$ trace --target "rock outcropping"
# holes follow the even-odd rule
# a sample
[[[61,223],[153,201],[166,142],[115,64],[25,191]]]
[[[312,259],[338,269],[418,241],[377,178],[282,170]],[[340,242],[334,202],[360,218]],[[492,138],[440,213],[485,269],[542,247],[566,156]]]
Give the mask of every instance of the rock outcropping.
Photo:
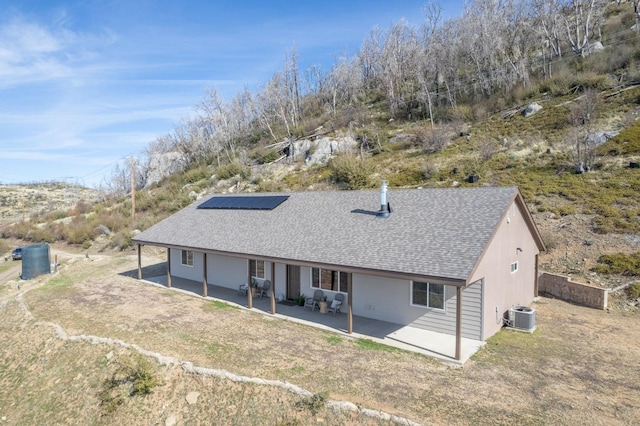
[[[313,140],[307,139],[299,140],[293,143],[293,161],[304,160],[306,165],[321,164],[326,163],[331,157],[339,153],[348,151],[356,147],[358,143],[354,138],[350,136],[334,138],[325,137]]]
[[[156,156],[154,156],[149,159],[149,164],[147,168],[146,178],[144,188],[148,188],[155,183],[172,174],[183,171],[187,164],[186,160],[183,154],[175,151],[169,151]]]

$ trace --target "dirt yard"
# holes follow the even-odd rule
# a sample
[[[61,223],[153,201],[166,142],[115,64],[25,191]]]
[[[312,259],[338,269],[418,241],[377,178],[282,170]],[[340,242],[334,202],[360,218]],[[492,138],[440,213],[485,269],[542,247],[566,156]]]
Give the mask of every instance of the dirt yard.
[[[60,255],[60,272],[24,283],[17,290],[16,265],[0,267],[0,425],[7,424],[255,424],[284,425],[329,424],[595,424],[634,424],[640,417],[640,313],[613,308],[609,311],[596,311],[543,297],[535,304],[538,330],[533,334],[502,330],[462,368],[451,368],[421,355],[367,345],[326,332],[171,290],[140,283],[130,277],[137,267],[135,254],[107,256]],[[143,351],[153,362],[155,374],[162,380],[151,395],[129,397],[114,412],[106,413],[100,391],[120,363],[136,351]],[[190,374],[184,362],[229,375]],[[142,262],[147,266],[164,260],[149,253]],[[367,409],[382,411],[375,417]],[[356,405],[339,405],[337,401],[349,402]]]

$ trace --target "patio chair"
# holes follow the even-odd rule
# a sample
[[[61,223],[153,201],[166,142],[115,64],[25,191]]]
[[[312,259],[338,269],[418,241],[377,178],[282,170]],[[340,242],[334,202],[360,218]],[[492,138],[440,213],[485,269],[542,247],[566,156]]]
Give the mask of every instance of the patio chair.
[[[323,298],[323,291],[321,290],[315,290],[314,293],[313,297],[306,298],[305,301],[304,310],[308,307],[310,307],[312,311],[312,313],[316,306],[317,307],[320,308],[319,303]]]
[[[269,280],[265,280],[262,284],[262,286],[257,286],[256,291],[261,299],[264,294],[266,297],[271,286],[271,281]]]
[[[245,295],[246,297],[248,290],[249,292],[250,287],[249,285],[245,283],[246,284],[241,284],[238,289],[238,295]]]
[[[334,317],[337,312],[340,312],[341,306],[343,304],[344,300],[344,295],[341,293],[337,293],[335,297],[327,309],[329,312],[333,312]]]

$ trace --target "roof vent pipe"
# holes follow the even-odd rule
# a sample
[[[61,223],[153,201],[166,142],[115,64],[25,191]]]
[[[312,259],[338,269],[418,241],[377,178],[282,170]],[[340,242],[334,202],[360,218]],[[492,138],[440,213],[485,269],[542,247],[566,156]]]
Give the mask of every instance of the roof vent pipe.
[[[390,205],[387,201],[387,193],[388,181],[384,180],[381,183],[381,190],[380,194],[381,204],[380,210],[377,214],[378,217],[384,218],[388,217],[391,211]]]

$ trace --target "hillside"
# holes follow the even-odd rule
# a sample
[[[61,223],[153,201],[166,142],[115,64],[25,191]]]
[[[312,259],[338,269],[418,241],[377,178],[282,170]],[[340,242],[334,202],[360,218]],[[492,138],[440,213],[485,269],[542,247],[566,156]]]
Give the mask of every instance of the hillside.
[[[136,221],[130,221],[130,198],[126,196],[95,204],[97,191],[61,185],[0,186],[3,203],[2,215],[5,223],[19,222],[5,230],[4,236],[37,242],[41,239],[52,242],[55,237],[94,252],[110,248],[125,249],[133,228],[143,229],[196,199],[212,192],[298,191],[346,188],[375,188],[381,179],[389,179],[391,187],[449,187],[491,185],[516,185],[521,189],[549,249],[540,258],[541,270],[571,275],[582,281],[612,287],[630,278],[620,275],[596,274],[591,271],[602,254],[632,253],[640,250],[640,197],[636,189],[640,186],[640,170],[628,166],[640,159],[636,133],[640,127],[640,87],[632,85],[599,91],[597,95],[602,113],[591,131],[618,135],[593,147],[590,171],[575,174],[575,146],[565,139],[566,115],[569,108],[580,103],[584,95],[558,96],[542,95],[534,99],[543,109],[528,117],[523,116],[524,104],[493,114],[482,120],[443,125],[433,128],[422,122],[389,122],[378,132],[384,142],[362,154],[344,152],[321,164],[307,164],[303,161],[289,161],[285,158],[268,164],[213,166],[196,166],[174,174],[146,190],[139,190],[136,196]],[[431,140],[441,138],[444,147],[435,153],[428,146]],[[73,220],[73,226],[66,228],[59,222]],[[23,207],[27,223],[21,223]],[[470,183],[470,176],[476,176],[477,181]]]
[[[29,219],[34,216],[39,215],[43,216],[49,213],[74,209],[80,201],[89,204],[98,200],[99,195],[96,190],[65,183],[52,183],[37,183],[21,185],[0,185],[0,224],[13,223]]]

